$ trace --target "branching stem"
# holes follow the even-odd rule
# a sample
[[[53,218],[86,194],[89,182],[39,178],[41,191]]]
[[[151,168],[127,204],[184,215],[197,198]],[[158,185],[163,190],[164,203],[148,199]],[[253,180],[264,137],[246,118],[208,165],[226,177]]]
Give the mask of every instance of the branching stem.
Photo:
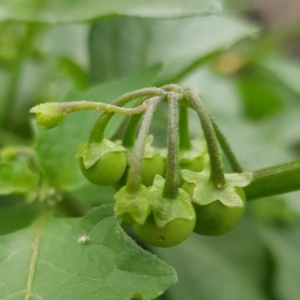
[[[148,98],[166,94],[166,92],[161,89],[153,87],[151,88],[146,88],[128,93],[127,93],[113,101],[112,105],[121,107],[122,106],[135,99],[142,97],[146,97]],[[104,135],[105,129],[109,121],[113,115],[115,113],[111,112],[105,112],[107,111],[103,112],[95,123],[91,131],[89,138],[89,143],[100,143],[104,139]]]

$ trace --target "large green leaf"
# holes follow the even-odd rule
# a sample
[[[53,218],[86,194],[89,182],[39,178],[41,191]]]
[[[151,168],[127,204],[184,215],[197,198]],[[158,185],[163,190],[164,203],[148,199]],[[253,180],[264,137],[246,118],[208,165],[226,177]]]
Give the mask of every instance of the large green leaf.
[[[273,279],[274,279],[272,287],[278,298],[282,300],[298,300],[300,292],[299,280],[300,276],[300,261],[299,257],[300,245],[300,240],[299,238],[300,234],[299,225],[300,225],[299,220],[290,226],[275,229],[270,227],[264,226],[261,227],[261,233],[275,261],[275,267]]]
[[[213,300],[236,300],[241,299],[250,300],[254,299],[261,300],[266,300],[264,293],[260,286],[262,278],[262,269],[263,263],[261,252],[262,248],[256,234],[253,230],[253,222],[250,227],[244,227],[222,237],[211,237],[207,238],[198,236],[194,234],[185,242],[177,246],[170,249],[155,249],[155,253],[175,268],[178,273],[179,282],[167,291],[167,295],[173,300],[177,300],[186,299],[187,294],[189,300],[196,300],[200,299]]]
[[[282,108],[283,99],[281,98],[279,93],[274,89],[277,87],[265,81],[261,78],[246,78],[241,79],[238,83],[238,89],[240,93],[242,99],[244,103],[244,109],[247,116],[252,119],[262,119],[270,116],[274,114],[279,112]]]
[[[57,128],[46,131],[39,127],[36,129],[36,148],[39,165],[44,176],[51,186],[59,189],[70,190],[74,190],[87,183],[80,171],[76,157],[80,148],[86,141],[93,123],[96,121],[99,112],[94,112],[84,111],[68,115]],[[109,102],[127,92],[152,85],[156,78],[161,67],[156,65],[138,73],[111,83],[109,83],[95,87],[85,92],[78,93],[78,92],[69,93],[63,100],[68,101],[84,100],[93,101]],[[116,128],[122,116],[118,116],[119,118],[115,118],[111,120],[111,125],[106,135],[110,136]]]
[[[67,0],[55,1],[23,0],[0,0],[0,9],[1,13],[0,18],[1,21],[12,20],[38,22],[43,22],[53,24],[63,22],[78,22],[91,21],[114,16],[123,15],[158,18],[165,17],[180,17],[190,15],[206,15],[214,13],[219,13],[221,8],[219,2],[215,0],[180,0],[175,2],[171,0],[154,0],[150,1],[144,0],[113,0],[109,1],[103,0],[91,0],[79,1]]]
[[[113,215],[113,205],[104,205],[99,208],[92,210],[84,219],[58,219],[44,214],[30,227],[8,235],[0,237],[0,299],[38,299],[61,300],[70,299],[91,300],[95,299],[108,300],[128,300],[134,297],[141,299],[152,299],[156,297],[176,281],[176,273],[171,267],[137,245],[126,235]],[[85,233],[91,238],[83,244],[76,241],[76,237]]]
[[[265,58],[260,62],[262,66],[287,87],[299,95],[300,93],[299,77],[300,75],[300,66],[298,62],[290,60],[284,57],[277,55],[271,55]]]
[[[1,207],[0,212],[0,235],[7,234],[28,226],[32,223],[37,216],[38,215],[38,211],[37,207],[34,203],[29,205],[23,202],[16,204],[14,202],[12,206],[6,207]]]
[[[103,21],[93,26],[90,42],[90,48],[92,64],[92,75],[95,81],[105,81],[121,77],[158,62],[162,62],[167,65],[159,81],[161,83],[176,81],[191,70],[195,64],[199,64],[203,60],[214,53],[228,48],[238,41],[253,34],[258,31],[257,27],[237,19],[225,17],[214,17],[200,18],[196,17],[190,18],[171,20],[151,20],[147,19],[126,17]]]

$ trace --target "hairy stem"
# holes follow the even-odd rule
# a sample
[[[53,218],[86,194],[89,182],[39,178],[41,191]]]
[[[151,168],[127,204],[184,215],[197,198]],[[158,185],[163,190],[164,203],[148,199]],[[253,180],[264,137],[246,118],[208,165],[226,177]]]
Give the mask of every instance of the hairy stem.
[[[178,94],[171,91],[168,95],[168,147],[167,160],[166,173],[166,177],[163,194],[164,198],[173,199],[177,198],[179,187],[179,177],[178,154]]]
[[[98,102],[91,102],[83,100],[83,101],[55,103],[55,106],[62,111],[63,114],[66,115],[77,111],[86,110],[105,110],[106,112],[113,113],[118,113],[130,115],[135,114],[139,114],[145,111],[146,109],[146,104],[144,103],[136,107],[132,108],[125,108],[118,106],[115,105]],[[44,104],[41,104],[37,106],[43,106]],[[49,102],[45,104],[45,105],[49,105]],[[32,110],[34,113],[34,108]]]
[[[147,138],[152,118],[158,103],[162,98],[160,97],[155,97],[148,100],[148,106],[146,111],[143,117],[143,119],[138,135],[132,155],[131,163],[129,169],[127,178],[126,187],[128,192],[134,194],[138,192],[141,182],[141,174],[142,162]]]
[[[175,84],[169,84],[162,86],[161,89],[168,92],[180,92],[180,86],[179,86]]]
[[[210,117],[205,108],[202,102],[200,97],[196,91],[188,88],[185,92],[185,98],[192,102],[193,106],[199,117],[207,144],[209,157],[210,157],[210,180],[216,188],[222,188],[225,182],[225,178],[223,169],[223,165],[219,145],[217,139]]]
[[[147,88],[127,93],[113,101],[111,105],[119,106],[123,106],[129,102],[135,99],[142,97],[146,97],[148,98],[156,96],[165,94],[165,92],[158,88],[153,88],[155,87],[151,88]],[[104,139],[104,135],[105,129],[109,121],[113,115],[115,113],[111,112],[103,112],[95,123],[91,131],[89,138],[89,143],[100,143]]]
[[[244,188],[247,200],[254,200],[260,198],[291,192],[300,190],[300,159],[287,163],[259,170],[253,172],[253,181],[249,185]]]
[[[142,117],[142,114],[136,114],[138,115],[130,116],[125,129],[122,140],[122,145],[125,147],[129,148],[134,147],[135,143],[136,136],[136,132],[139,124]],[[146,99],[142,99],[139,104],[141,105],[145,100]]]
[[[237,173],[241,173],[244,171],[243,170],[236,158],[230,146],[225,137],[212,117],[211,115],[210,117],[211,121],[217,138],[224,153],[231,167],[232,171]]]

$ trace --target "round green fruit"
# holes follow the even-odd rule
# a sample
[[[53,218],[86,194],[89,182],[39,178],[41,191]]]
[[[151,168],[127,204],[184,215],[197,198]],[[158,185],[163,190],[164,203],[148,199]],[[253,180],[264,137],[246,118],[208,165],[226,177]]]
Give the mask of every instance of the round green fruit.
[[[193,232],[200,234],[200,235],[213,236],[221,235],[226,233],[233,229],[237,224],[243,215],[245,210],[246,202],[244,193],[242,188],[236,188],[236,192],[241,198],[243,202],[243,206],[235,207],[228,207],[223,204],[218,200],[206,205],[202,206],[203,205],[194,204],[195,212],[196,210],[197,219],[195,227]],[[190,194],[193,196],[194,184],[188,183],[183,183],[185,184],[181,187]]]
[[[147,187],[152,186],[154,178],[157,174],[164,176],[165,172],[165,161],[163,157],[159,155],[158,155],[151,158],[143,158],[142,164],[141,177],[141,184],[145,185]],[[128,172],[129,166],[127,166],[122,178],[113,186],[118,190],[123,187],[126,183]]]
[[[205,166],[205,155],[197,157],[193,160],[188,162],[179,162],[180,169],[185,169],[196,172],[202,172]]]
[[[123,175],[125,171],[126,165],[126,158],[124,152],[108,152],[101,157],[94,165],[87,169],[85,167],[83,162],[83,158],[80,158],[80,167],[82,172],[86,179],[95,184],[100,185],[110,185],[114,184],[120,180]]]
[[[147,187],[152,186],[154,178],[157,174],[161,176],[164,176],[165,172],[165,163],[164,159],[161,155],[157,155],[151,158],[143,158],[142,165],[142,169],[141,173],[142,181],[141,183]]]
[[[159,228],[156,224],[152,213],[143,225],[134,225],[135,230],[140,237],[146,242],[154,246],[159,247],[171,247],[179,244],[189,237],[193,230],[196,222],[196,218],[191,219],[193,220],[181,219],[178,218],[173,220],[166,224],[163,228]]]

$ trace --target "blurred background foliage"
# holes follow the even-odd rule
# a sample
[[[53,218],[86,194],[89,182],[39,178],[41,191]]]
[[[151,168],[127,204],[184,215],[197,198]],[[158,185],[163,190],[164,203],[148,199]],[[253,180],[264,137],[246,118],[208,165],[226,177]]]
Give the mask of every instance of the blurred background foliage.
[[[199,89],[207,106],[225,134],[245,170],[250,171],[286,162],[300,157],[300,2],[296,0],[255,0],[249,1],[223,0],[223,14],[204,17],[193,16],[190,10],[181,15],[170,9],[150,12],[127,7],[123,16],[101,19],[102,15],[93,15],[93,5],[88,2],[82,17],[80,7],[74,8],[73,17],[64,19],[62,14],[47,13],[47,8],[40,14],[9,10],[1,17],[0,32],[0,141],[2,160],[18,162],[1,169],[0,192],[0,234],[6,234],[29,225],[38,213],[32,199],[58,197],[62,200],[56,212],[57,216],[81,216],[94,206],[113,201],[114,189],[90,185],[81,175],[75,158],[79,148],[84,142],[97,115],[93,112],[82,112],[69,116],[60,127],[46,132],[33,125],[29,110],[33,105],[50,101],[64,101],[85,100],[109,102],[123,93],[143,87],[171,83]],[[298,300],[300,293],[299,279],[300,275],[300,192],[249,202],[245,217],[233,231],[223,236],[211,238],[193,235],[184,243],[171,249],[149,249],[178,270],[179,282],[158,299],[164,300],[200,299],[213,300],[260,300]],[[157,147],[165,147],[166,112],[163,108],[156,113],[152,128]],[[190,123],[192,135],[196,138],[200,133],[200,126],[195,114],[191,113]],[[122,117],[114,117],[106,135],[111,136],[122,121]],[[199,13],[218,12],[218,5]],[[14,177],[14,185],[10,187],[4,178]],[[24,174],[22,180],[13,174]]]

